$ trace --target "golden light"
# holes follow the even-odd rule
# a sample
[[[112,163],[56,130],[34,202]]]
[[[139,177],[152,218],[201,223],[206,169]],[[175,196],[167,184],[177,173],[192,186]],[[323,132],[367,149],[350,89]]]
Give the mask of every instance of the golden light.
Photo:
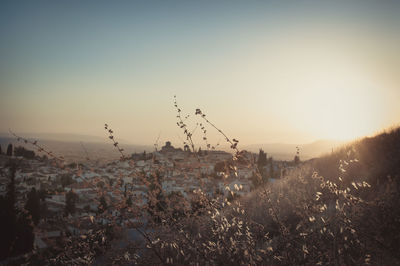
[[[354,46],[333,46],[332,42],[316,41],[314,37],[306,40],[286,41],[286,46],[280,46],[273,58],[273,67],[269,66],[270,70],[276,72],[268,78],[269,86],[283,90],[275,93],[284,99],[289,99],[278,107],[282,117],[296,129],[302,132],[306,132],[316,139],[334,139],[347,140],[375,133],[379,129],[385,126],[382,121],[384,106],[384,101],[382,94],[382,82],[370,73],[370,66],[363,65],[364,60],[359,55]],[[295,42],[296,46],[288,45]],[[283,76],[278,74],[284,72]]]
[[[383,102],[379,90],[373,82],[367,76],[359,72],[357,68],[352,68],[352,64],[339,64],[331,68],[324,68],[323,64],[320,69],[313,69],[313,78],[297,84],[303,88],[297,91],[296,98],[300,101],[299,114],[297,117],[297,127],[307,127],[307,131],[313,132],[315,138],[326,138],[346,140],[352,139],[374,133],[378,128],[382,127],[380,119],[383,115],[381,111]]]

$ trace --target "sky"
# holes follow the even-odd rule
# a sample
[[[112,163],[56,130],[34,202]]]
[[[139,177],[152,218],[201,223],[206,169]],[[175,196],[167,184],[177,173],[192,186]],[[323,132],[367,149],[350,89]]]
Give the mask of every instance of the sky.
[[[224,1],[0,1],[0,132],[35,133],[72,133],[106,137],[103,125],[108,122],[117,137],[136,144],[153,144],[159,138],[160,142],[170,140],[178,146],[184,139],[183,131],[176,125],[177,120],[173,102],[175,94],[183,114],[191,115],[186,121],[196,140],[202,146],[202,134],[195,124],[203,122],[194,112],[199,107],[212,122],[229,136],[245,144],[266,143],[305,143],[320,139],[351,139],[373,134],[400,122],[400,15],[400,3],[395,1]],[[208,140],[213,145],[224,142],[222,136],[207,124]]]

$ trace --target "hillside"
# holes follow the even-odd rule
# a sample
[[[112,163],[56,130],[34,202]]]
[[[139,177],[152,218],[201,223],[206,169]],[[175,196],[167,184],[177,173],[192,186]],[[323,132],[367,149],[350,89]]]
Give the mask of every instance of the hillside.
[[[19,187],[28,185],[24,181],[44,180],[49,188],[56,188],[56,193],[47,190],[49,200],[43,200],[52,208],[51,216],[46,216],[52,224],[43,219],[35,228],[28,226],[35,233],[35,237],[53,243],[45,232],[65,232],[52,237],[58,240],[54,245],[21,258],[15,257],[9,260],[32,262],[42,265],[76,264],[117,265],[243,265],[397,265],[400,260],[400,153],[400,127],[370,138],[365,138],[342,147],[324,156],[299,163],[280,162],[286,173],[281,179],[265,179],[261,182],[252,182],[261,176],[256,164],[248,164],[244,153],[238,152],[230,167],[221,175],[214,173],[205,174],[201,171],[210,158],[206,156],[200,157],[193,153],[187,153],[177,161],[168,161],[168,154],[157,154],[155,160],[117,161],[103,166],[89,167],[60,167],[48,161],[22,160],[13,171],[4,171],[15,175]],[[74,213],[65,214],[63,205],[72,194],[79,198]],[[247,171],[254,173],[250,178],[242,175]],[[20,197],[19,206],[24,202],[24,197]],[[5,197],[2,204],[8,203]]]
[[[398,208],[400,204],[400,128],[396,128],[373,137],[365,138],[347,145],[325,156],[306,162],[288,174],[285,178],[257,190],[243,200],[244,208],[248,214],[247,221],[262,225],[262,232],[268,232],[274,252],[274,256],[280,256],[281,260],[272,259],[270,263],[276,265],[299,264],[370,265],[397,265],[400,258],[400,212]]]
[[[343,141],[331,140],[319,140],[314,142],[302,144],[273,143],[255,144],[250,145],[246,145],[242,148],[254,152],[258,152],[260,148],[267,152],[269,156],[273,156],[275,159],[282,160],[293,160],[294,155],[296,151],[296,147],[300,148],[302,158],[305,160],[321,156],[323,154],[329,153],[333,150],[335,150],[346,142]]]
[[[238,198],[234,196],[240,189],[229,191],[232,195],[231,199],[213,200],[200,193],[196,201],[200,207],[199,212],[167,221],[158,227],[159,231],[151,237],[158,243],[151,248],[160,255],[159,259],[152,256],[153,252],[141,253],[137,263],[162,263],[163,258],[178,265],[194,263],[217,265],[237,264],[264,265],[397,265],[400,260],[400,209],[400,171],[400,127],[373,137],[360,140],[349,144],[325,156],[305,162],[293,169],[282,179],[270,182],[257,188],[248,195]],[[121,258],[125,254],[137,254],[135,250],[127,248],[119,252]],[[115,259],[114,250],[107,255]],[[170,216],[164,213],[165,220]]]
[[[314,167],[323,176],[331,178],[337,177],[341,175],[340,169],[336,166],[340,165],[340,160],[355,159],[358,161],[348,166],[346,175],[350,179],[364,179],[374,185],[378,185],[384,183],[390,179],[394,179],[398,180],[400,177],[400,128],[396,128],[380,134],[376,136],[365,138],[345,146],[328,155],[323,156],[315,161]]]

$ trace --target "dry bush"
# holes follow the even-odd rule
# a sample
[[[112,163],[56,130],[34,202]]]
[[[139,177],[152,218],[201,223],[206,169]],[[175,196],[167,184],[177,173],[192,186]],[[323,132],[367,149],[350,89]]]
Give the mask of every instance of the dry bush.
[[[61,251],[55,256],[42,260],[43,264],[84,264],[93,262],[96,256],[105,253],[106,264],[173,265],[352,265],[374,264],[393,265],[398,263],[400,240],[399,183],[397,161],[398,151],[388,151],[389,158],[378,158],[379,166],[371,165],[374,157],[365,150],[365,146],[379,150],[381,145],[398,148],[400,135],[398,130],[387,135],[350,145],[332,154],[299,166],[282,179],[262,185],[244,197],[235,199],[235,191],[227,191],[230,196],[218,195],[213,198],[205,194],[203,188],[199,187],[190,199],[177,195],[167,195],[161,185],[161,178],[167,169],[156,163],[151,164],[151,169],[145,173],[132,172],[130,176],[147,188],[146,202],[134,201],[130,206],[127,199],[133,196],[133,191],[121,191],[122,176],[115,182],[100,187],[96,185],[99,180],[91,180],[93,187],[106,202],[107,208],[90,219],[95,229],[80,237],[69,239],[68,249]],[[195,113],[207,124],[222,134],[230,145],[234,153],[233,159],[227,170],[227,176],[235,172],[239,163],[248,165],[254,172],[256,177],[261,178],[255,162],[247,159],[239,149],[237,139],[231,139],[207,119],[198,108]],[[116,249],[111,246],[112,236],[100,225],[105,220],[112,231],[134,230],[139,237],[124,248]],[[192,138],[192,132],[187,127],[175,99],[174,104],[178,111],[178,126],[183,129],[186,138],[185,142],[193,152],[195,148]],[[110,128],[107,124],[105,128],[121,156],[122,161],[131,163],[117,143]],[[375,176],[390,173],[392,178]],[[206,135],[205,125],[201,124],[202,132]],[[197,156],[196,152],[188,156]],[[111,192],[114,197],[107,197]]]

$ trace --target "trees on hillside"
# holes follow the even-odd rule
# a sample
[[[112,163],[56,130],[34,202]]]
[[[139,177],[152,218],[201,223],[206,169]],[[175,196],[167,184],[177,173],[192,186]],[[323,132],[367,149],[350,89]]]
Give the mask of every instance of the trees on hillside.
[[[0,248],[0,261],[10,256],[14,256],[31,251],[33,247],[34,236],[33,229],[30,217],[26,212],[18,210],[15,205],[16,201],[15,188],[15,181],[16,165],[11,163],[10,168],[10,179],[7,188],[6,195],[0,197]]]
[[[266,183],[268,178],[265,168],[265,167],[268,163],[267,157],[267,153],[260,149],[259,152],[257,163],[257,167],[260,174],[261,174],[262,178],[261,182],[264,183]]]
[[[296,154],[294,158],[294,162],[296,166],[298,164],[300,163],[299,150],[300,152],[298,145],[296,148]]]
[[[108,205],[106,200],[104,196],[101,196],[100,201],[100,203],[98,207],[98,213],[103,213],[108,207]]]
[[[61,184],[63,188],[69,185],[74,183],[75,182],[72,177],[71,174],[63,174],[60,179]]]
[[[17,218],[16,229],[16,236],[13,249],[14,249],[14,253],[12,255],[24,254],[32,250],[33,248],[34,239],[35,235],[34,236],[33,230],[32,221],[29,214],[25,212],[21,211],[23,212],[20,212]]]
[[[278,177],[276,175],[276,173],[273,162],[273,158],[271,157],[270,156],[269,172],[270,178],[274,178]]]
[[[40,219],[41,210],[39,193],[37,192],[35,188],[32,188],[27,197],[27,201],[25,205],[25,209],[31,214],[34,224],[37,225]]]
[[[71,190],[65,195],[66,202],[65,211],[65,215],[74,214],[75,212],[76,207],[76,203],[78,199],[78,195]]]
[[[35,152],[31,150],[25,149],[24,147],[20,146],[14,148],[14,155],[17,156],[21,156],[28,159],[33,159],[35,156]]]
[[[13,148],[12,144],[9,144],[7,148],[7,154],[6,152],[7,156],[12,156],[12,152]]]
[[[258,166],[258,168],[261,169],[262,167],[267,165],[267,153],[266,153],[261,149],[260,148],[257,162]]]
[[[1,234],[0,243],[0,259],[6,258],[11,255],[12,249],[12,244],[15,239],[16,235],[16,229],[17,211],[15,207],[15,178],[16,166],[12,165],[10,168],[10,179],[7,187],[7,191],[5,196],[0,198],[0,217],[2,217],[0,220],[0,236]]]
[[[129,195],[126,200],[126,205],[130,207],[132,207],[133,201],[132,202],[132,197],[133,196]]]
[[[148,197],[147,210],[148,212],[152,217],[155,222],[160,223],[162,219],[160,218],[163,216],[163,212],[166,208],[166,205],[165,198],[161,184],[162,184],[161,175],[162,174],[158,172],[153,175],[151,175],[148,181],[150,182],[148,193]]]

